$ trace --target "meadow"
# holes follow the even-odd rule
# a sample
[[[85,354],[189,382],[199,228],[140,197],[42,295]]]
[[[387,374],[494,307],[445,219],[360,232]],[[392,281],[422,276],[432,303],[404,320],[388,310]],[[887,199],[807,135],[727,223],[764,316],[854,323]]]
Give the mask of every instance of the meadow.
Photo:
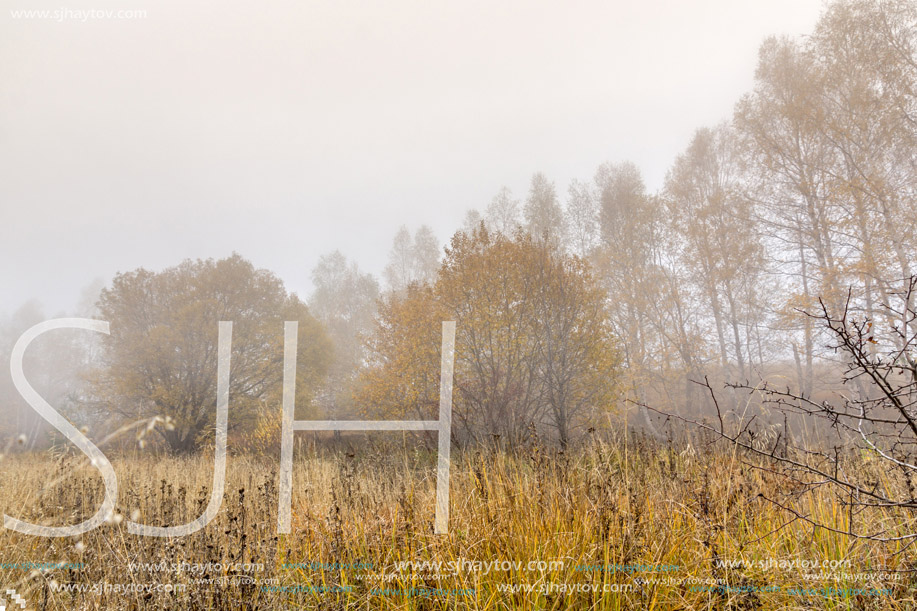
[[[206,455],[182,458],[132,451],[113,458],[120,484],[118,512],[102,527],[76,538],[41,538],[0,530],[0,584],[24,595],[30,609],[53,610],[113,609],[610,609],[915,609],[915,553],[908,540],[892,543],[858,540],[806,523],[760,496],[784,499],[794,510],[844,531],[849,519],[870,520],[893,533],[908,534],[908,520],[882,510],[854,518],[827,488],[803,494],[793,483],[734,449],[700,440],[667,442],[621,433],[589,440],[564,452],[531,439],[524,447],[456,450],[452,465],[450,531],[434,536],[435,455],[418,439],[381,435],[350,438],[334,446],[299,443],[294,464],[293,533],[277,534],[277,464],[259,455],[231,455],[223,506],[217,518],[204,529],[186,537],[167,539],[127,534],[125,517],[156,525],[184,524],[200,515],[210,496],[212,458]],[[103,494],[100,478],[81,455],[10,453],[0,464],[0,508],[6,514],[43,524],[71,524],[94,513]],[[850,468],[873,469],[882,487],[906,485],[866,458],[851,457]]]

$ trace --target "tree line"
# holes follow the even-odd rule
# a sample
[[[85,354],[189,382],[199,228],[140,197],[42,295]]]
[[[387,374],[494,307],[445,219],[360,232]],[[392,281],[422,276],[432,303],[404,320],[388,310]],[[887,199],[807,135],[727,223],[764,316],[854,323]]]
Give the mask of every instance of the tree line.
[[[914,273],[917,231],[914,188],[917,183],[917,8],[911,1],[839,0],[828,5],[810,37],[768,39],[761,45],[753,88],[739,100],[729,121],[699,129],[670,167],[661,190],[649,192],[638,168],[628,161],[601,164],[590,180],[573,180],[563,198],[546,174],[535,173],[523,198],[503,186],[483,211],[472,210],[444,249],[430,227],[398,230],[381,283],[338,251],[321,257],[312,271],[313,292],[305,302],[288,292],[279,278],[236,255],[223,260],[188,261],[159,273],[141,269],[119,275],[102,291],[95,312],[112,323],[112,337],[101,340],[72,395],[75,413],[116,414],[125,419],[167,414],[171,427],[160,436],[172,451],[190,451],[207,441],[215,392],[216,320],[237,321],[233,348],[233,424],[242,435],[257,431],[270,438],[278,411],[282,320],[299,320],[302,341],[299,389],[304,418],[411,417],[432,413],[438,397],[438,331],[440,320],[457,320],[455,435],[467,441],[495,438],[515,442],[534,432],[567,444],[586,431],[608,425],[608,415],[629,403],[655,404],[689,415],[710,407],[699,380],[779,379],[801,396],[816,396],[843,359],[830,351],[827,331],[807,314],[820,305],[891,329],[912,323],[891,313],[913,311],[912,304],[891,307]],[[894,342],[900,334],[888,333],[877,340]]]

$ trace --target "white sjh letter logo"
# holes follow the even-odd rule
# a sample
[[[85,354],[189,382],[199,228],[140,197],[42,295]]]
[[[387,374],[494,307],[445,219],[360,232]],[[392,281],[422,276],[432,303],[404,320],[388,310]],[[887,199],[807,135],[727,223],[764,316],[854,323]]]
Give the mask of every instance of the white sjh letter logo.
[[[326,421],[294,420],[298,322],[285,322],[282,435],[278,529],[279,533],[290,533],[291,526],[293,433],[297,430],[352,431],[356,430],[377,431],[429,430],[438,432],[437,485],[434,530],[438,535],[448,533],[450,452],[455,328],[455,321],[444,321],[442,325],[442,339],[439,419],[430,421]],[[118,488],[117,477],[110,462],[103,452],[40,396],[28,382],[23,371],[24,353],[33,340],[45,332],[56,329],[84,329],[109,334],[109,322],[77,318],[66,318],[43,322],[27,330],[17,341],[11,355],[10,369],[15,388],[34,410],[79,448],[102,474],[105,491],[103,503],[95,515],[76,525],[57,527],[36,525],[3,515],[3,527],[34,536],[57,537],[76,536],[95,529],[114,513]],[[202,529],[215,518],[221,507],[225,484],[232,322],[220,321],[219,326],[218,347],[217,404],[213,486],[209,502],[202,515],[190,523],[166,528],[127,522],[128,532],[139,535],[166,537],[184,536]],[[14,601],[24,607],[26,603],[14,591],[8,590]],[[0,611],[5,611],[7,601],[0,599]]]
[[[433,430],[438,432],[437,484],[434,529],[435,534],[444,534],[448,533],[450,450],[455,329],[455,321],[443,321],[442,329],[441,367],[439,420],[428,421],[342,421],[294,420],[295,402],[295,381],[297,350],[298,322],[285,322],[282,438],[279,495],[278,533],[289,533],[291,529],[292,472],[293,435],[296,430],[327,431],[352,431],[356,430],[379,431]]]

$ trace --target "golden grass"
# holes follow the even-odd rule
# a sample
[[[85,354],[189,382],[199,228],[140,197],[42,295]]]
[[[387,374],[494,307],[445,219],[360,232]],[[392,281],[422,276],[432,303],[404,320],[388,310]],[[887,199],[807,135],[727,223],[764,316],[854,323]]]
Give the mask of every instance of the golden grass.
[[[450,534],[432,534],[436,456],[418,443],[405,447],[387,437],[359,443],[357,454],[299,447],[294,468],[293,534],[277,535],[277,465],[268,458],[239,455],[230,458],[225,499],[219,516],[201,532],[174,540],[129,535],[121,518],[79,538],[46,539],[0,530],[0,586],[24,593],[31,609],[660,609],[915,609],[914,580],[906,571],[897,581],[851,578],[806,580],[802,574],[822,571],[787,567],[789,562],[849,561],[842,574],[917,569],[914,552],[905,543],[880,545],[815,528],[792,518],[759,496],[789,493],[788,485],[727,449],[674,448],[644,439],[595,441],[565,454],[534,444],[512,453],[493,450],[456,451],[452,470]],[[94,513],[101,495],[101,480],[82,458],[14,455],[0,462],[0,510],[19,518],[52,525],[73,523]],[[209,498],[213,466],[208,457],[166,458],[138,455],[112,458],[120,481],[119,515],[155,525],[181,524],[198,517]],[[261,563],[265,568],[221,585],[195,582],[221,577],[222,570],[201,574],[129,567],[129,563],[184,563]],[[849,516],[832,492],[824,489],[798,499],[796,509],[843,530]],[[59,584],[185,584],[184,592],[51,592],[51,582]],[[891,589],[884,595],[828,596],[790,592],[789,587]],[[907,516],[875,512],[855,518],[908,533]],[[505,570],[446,570],[445,562],[521,562]],[[29,571],[8,564],[82,562],[81,570]],[[585,567],[616,565],[678,566],[670,571],[589,571]],[[395,569],[398,561],[443,562],[441,571]],[[860,469],[875,468],[883,486],[902,485],[865,460]],[[420,589],[465,590],[465,595],[424,594]],[[416,590],[413,596],[373,593],[384,590]],[[555,562],[545,567],[526,567],[530,561]],[[572,587],[597,587],[597,592],[571,591]],[[342,591],[308,592],[310,586]],[[507,585],[535,591],[505,591]]]

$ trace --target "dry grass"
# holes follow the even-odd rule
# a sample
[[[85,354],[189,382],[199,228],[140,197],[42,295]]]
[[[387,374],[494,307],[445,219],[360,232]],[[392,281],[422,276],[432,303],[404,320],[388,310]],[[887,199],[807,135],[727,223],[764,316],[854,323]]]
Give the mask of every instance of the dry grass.
[[[377,435],[355,453],[299,447],[295,466],[293,535],[277,536],[277,464],[266,457],[234,456],[229,463],[226,493],[220,514],[205,530],[173,540],[129,535],[120,518],[78,539],[43,539],[0,530],[1,563],[82,562],[83,569],[38,571],[0,568],[0,585],[25,593],[32,609],[736,609],[914,609],[912,573],[902,573],[899,581],[803,579],[804,568],[760,568],[757,561],[850,561],[841,572],[902,571],[915,568],[913,550],[850,539],[797,521],[781,528],[790,518],[758,495],[790,492],[785,483],[750,465],[727,449],[699,451],[689,446],[674,448],[642,439],[595,441],[566,455],[534,443],[513,453],[489,450],[457,452],[453,466],[450,534],[432,535],[436,458],[419,443],[405,446]],[[101,496],[101,479],[80,457],[12,455],[0,463],[0,510],[19,518],[52,525],[70,524],[93,513]],[[209,499],[213,463],[207,458],[161,458],[139,455],[113,458],[120,482],[119,513],[156,526],[183,523],[198,516]],[[129,563],[182,563],[261,563],[265,569],[218,585],[195,583],[222,575],[129,568]],[[522,561],[522,569],[463,571],[436,577],[425,571],[395,570],[397,561],[503,561]],[[51,592],[51,581],[59,584],[185,584],[184,592]],[[799,500],[795,508],[844,528],[849,517],[827,489]],[[804,596],[787,591],[796,585],[808,588],[892,588],[891,594],[876,596]],[[424,588],[474,590],[467,596],[402,596],[373,594],[374,588]],[[670,572],[586,571],[583,565],[678,565]],[[627,586],[623,592],[561,592],[561,584],[586,584]],[[502,591],[502,586],[557,584],[552,593]],[[901,517],[876,513],[855,519],[888,520],[903,534],[907,525]],[[340,587],[343,592],[279,592],[276,587]],[[532,560],[564,562],[544,569],[525,570]],[[715,580],[725,587],[698,591],[692,577],[702,584]],[[283,568],[286,563],[322,563],[311,568]],[[900,485],[877,471],[882,486]],[[361,564],[364,569],[334,568],[334,564]],[[724,567],[718,560],[744,564]]]

